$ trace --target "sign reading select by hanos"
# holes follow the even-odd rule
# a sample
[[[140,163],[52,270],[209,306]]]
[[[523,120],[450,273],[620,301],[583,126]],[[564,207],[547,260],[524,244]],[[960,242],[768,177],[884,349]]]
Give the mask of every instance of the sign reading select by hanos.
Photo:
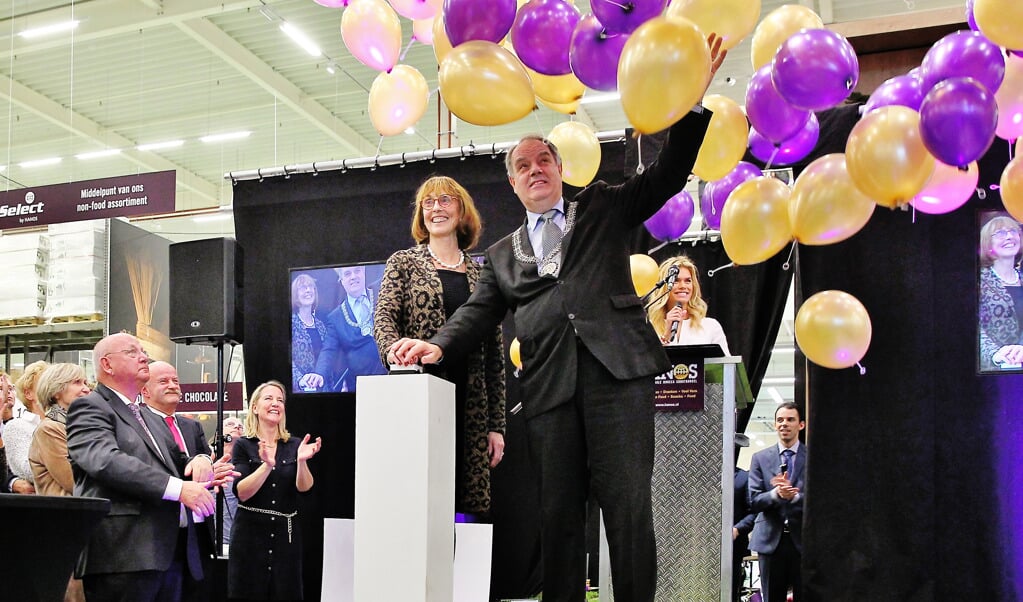
[[[0,193],[0,230],[77,221],[174,212],[175,208],[176,172],[172,170],[157,172],[19,189]]]

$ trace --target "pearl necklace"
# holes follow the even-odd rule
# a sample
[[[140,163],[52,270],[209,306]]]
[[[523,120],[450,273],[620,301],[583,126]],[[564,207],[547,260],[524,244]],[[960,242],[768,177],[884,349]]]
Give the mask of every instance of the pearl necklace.
[[[312,314],[312,318],[308,323],[303,316],[299,313],[298,315],[303,325],[308,328],[311,328],[315,326],[315,313]]]
[[[440,260],[428,243],[427,245],[428,253],[437,264],[450,270],[456,270],[462,266],[465,262],[465,252],[460,250],[460,257],[459,261],[453,264],[446,263]]]
[[[1004,278],[992,267],[991,269],[996,276],[1004,285],[1011,286],[1016,286],[1020,284],[1020,276],[1019,272],[1014,269],[1013,271],[1016,277],[1012,282]]]

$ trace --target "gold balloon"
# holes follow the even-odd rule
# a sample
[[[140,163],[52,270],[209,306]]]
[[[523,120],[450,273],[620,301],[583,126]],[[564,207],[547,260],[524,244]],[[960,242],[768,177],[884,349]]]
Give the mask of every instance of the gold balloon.
[[[443,15],[440,13],[433,19],[432,30],[432,42],[435,56],[439,65],[442,64],[444,59],[453,48],[445,29]]]
[[[790,189],[779,179],[763,176],[746,181],[734,189],[726,201],[722,212],[720,229],[723,246],[730,259],[738,265],[751,265],[767,260],[785,247],[792,239],[788,215]]]
[[[761,15],[761,0],[674,0],[668,7],[666,14],[667,18],[685,18],[696,24],[705,34],[716,33],[722,40],[722,49],[729,49],[734,47],[753,31]]]
[[[512,363],[517,369],[522,370],[522,365],[520,343],[518,339],[514,338],[510,344],[509,349],[509,357]]]
[[[629,37],[623,48],[618,67],[618,81],[622,107],[629,121],[638,132],[648,134],[663,130],[683,117],[701,98],[708,82],[710,65],[710,52],[705,38],[697,26],[687,20],[658,17],[641,24]]]
[[[572,73],[561,75],[545,75],[528,68],[524,67],[531,80],[535,94],[539,99],[556,104],[568,104],[580,101],[585,91],[585,85]]]
[[[547,138],[557,146],[562,159],[563,181],[575,187],[584,187],[591,182],[599,169],[601,158],[600,144],[596,135],[590,127],[577,121],[568,121],[557,124],[550,132]]]
[[[557,112],[568,115],[573,115],[577,113],[580,102],[576,101],[568,103],[553,103],[537,97],[541,104]]]
[[[1005,59],[1005,74],[1000,86],[994,94],[998,111],[998,121],[996,129],[996,136],[1006,140],[1018,140],[1023,134],[1023,82],[1023,57],[1010,53]]]
[[[792,190],[789,205],[789,217],[794,238],[801,243],[811,245],[827,245],[847,239],[863,228],[869,220],[876,206],[872,199],[861,193],[848,174],[845,155],[836,153],[823,156],[812,162],[797,179]]]
[[[872,331],[870,317],[861,302],[850,294],[836,290],[821,291],[806,299],[798,311],[795,322],[795,332],[797,343],[807,358],[823,367],[837,369],[853,366],[862,359],[869,347]]]
[[[779,7],[768,14],[755,29],[751,43],[751,58],[754,71],[772,61],[778,49],[788,38],[802,29],[819,29],[824,27],[823,22],[819,16],[811,9],[801,5],[788,4]]]
[[[401,47],[402,32],[400,20],[390,4],[382,0],[351,0],[342,14],[340,29],[345,46],[353,56],[365,65],[378,71],[388,71],[394,67],[398,60]]]
[[[440,65],[439,76],[440,92],[446,105],[459,119],[476,125],[487,126],[501,125],[515,121],[529,114],[535,106],[534,94],[529,77],[520,62],[507,50],[492,42],[473,40],[462,44],[451,50]]]
[[[369,116],[376,130],[383,136],[392,136],[400,133],[412,126],[422,117],[428,104],[429,90],[424,76],[415,68],[408,65],[398,64],[389,73],[381,72],[374,80],[369,95]]]
[[[1000,190],[1002,202],[1008,212],[1018,221],[1023,222],[1023,159],[1017,155],[1004,169],[1000,179]]]
[[[851,131],[846,143],[846,161],[848,172],[858,189],[880,205],[893,208],[907,203],[925,187],[934,170],[935,159],[924,146],[919,127],[920,117],[917,112],[907,107],[891,105],[878,108],[863,116]]]
[[[736,102],[722,95],[709,95],[703,99],[704,106],[712,111],[712,116],[692,173],[707,181],[715,181],[724,177],[737,165],[744,155],[747,147],[749,128],[744,112]]]
[[[632,254],[630,258],[631,273],[635,290],[638,296],[643,296],[652,290],[657,283],[659,278],[659,270],[657,262],[653,258],[648,255],[642,254]]]
[[[982,34],[996,44],[1009,49],[1023,49],[1023,3],[1018,0],[975,0],[973,7],[974,17],[978,28]]]

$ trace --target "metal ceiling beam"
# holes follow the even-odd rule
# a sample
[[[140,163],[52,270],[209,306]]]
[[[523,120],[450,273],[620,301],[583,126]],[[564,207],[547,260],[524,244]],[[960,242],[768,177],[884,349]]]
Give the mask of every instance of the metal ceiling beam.
[[[216,204],[220,203],[219,187],[175,163],[152,153],[136,151],[134,142],[108,129],[80,114],[74,112],[31,89],[0,74],[0,100],[5,100],[17,105],[28,111],[77,136],[97,143],[101,147],[120,147],[126,149],[121,155],[146,170],[153,171],[175,170],[178,185]]]
[[[376,146],[330,112],[324,107],[223,31],[205,19],[193,19],[174,23],[178,28],[201,44],[223,61],[246,76],[294,111],[356,156],[370,155],[376,153]]]
[[[28,41],[17,36],[9,43],[0,44],[0,58],[8,58],[13,55],[24,55],[34,52],[136,32],[140,30],[169,25],[182,21],[202,18],[262,6],[260,0],[177,0],[166,4],[144,0],[93,0],[76,6],[69,5],[0,21],[0,32],[19,31],[41,24],[57,22],[74,18],[81,21],[74,34]],[[0,35],[0,39],[9,38],[9,35]]]

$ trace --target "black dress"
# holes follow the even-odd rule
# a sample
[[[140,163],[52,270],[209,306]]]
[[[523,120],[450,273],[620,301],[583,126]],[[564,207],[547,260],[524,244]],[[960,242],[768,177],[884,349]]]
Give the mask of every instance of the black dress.
[[[246,501],[239,500],[232,530],[228,566],[228,595],[230,599],[253,600],[301,600],[303,596],[302,565],[302,542],[297,514],[299,493],[296,487],[297,453],[302,439],[292,437],[286,442],[278,441],[274,468],[258,491]],[[244,437],[236,440],[233,447],[232,462],[241,476],[235,479],[233,486],[237,496],[237,483],[250,475],[262,463],[259,457],[258,438]]]

